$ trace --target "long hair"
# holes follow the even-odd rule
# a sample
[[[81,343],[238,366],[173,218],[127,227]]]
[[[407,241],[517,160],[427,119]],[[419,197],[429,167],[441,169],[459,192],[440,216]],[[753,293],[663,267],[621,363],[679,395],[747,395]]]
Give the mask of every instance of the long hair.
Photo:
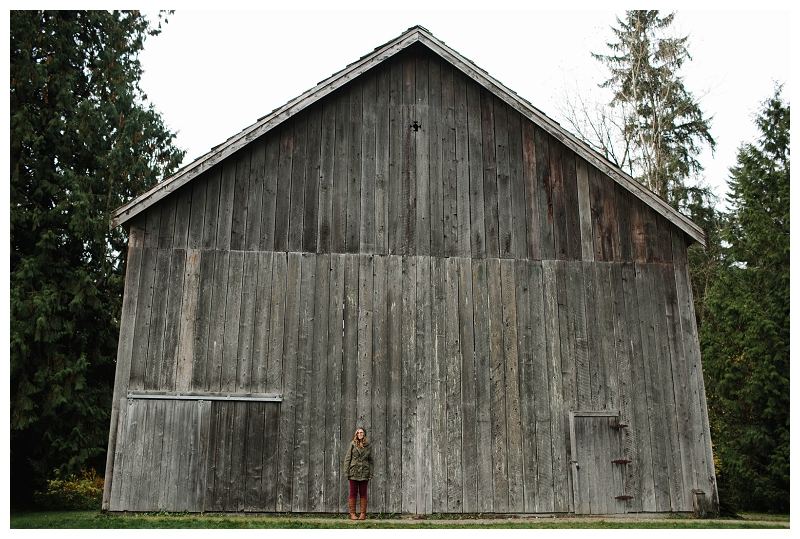
[[[353,441],[357,447],[362,448],[368,443],[368,441],[365,433],[363,440],[359,440],[357,436],[358,429],[359,430],[365,430],[362,428],[357,428],[354,434]]]

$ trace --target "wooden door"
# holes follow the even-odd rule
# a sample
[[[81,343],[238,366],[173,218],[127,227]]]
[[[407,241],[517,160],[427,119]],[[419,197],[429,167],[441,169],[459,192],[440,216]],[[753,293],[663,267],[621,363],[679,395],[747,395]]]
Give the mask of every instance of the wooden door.
[[[129,398],[120,419],[110,503],[111,511],[214,511],[225,512],[248,511],[275,511],[277,437],[279,404],[275,402],[254,402],[192,399],[186,400]]]
[[[625,513],[628,499],[625,488],[625,466],[630,464],[622,458],[617,412],[601,411],[586,411],[584,412],[570,412],[570,421],[572,456],[571,464],[574,505],[574,513],[579,514],[606,514]]]

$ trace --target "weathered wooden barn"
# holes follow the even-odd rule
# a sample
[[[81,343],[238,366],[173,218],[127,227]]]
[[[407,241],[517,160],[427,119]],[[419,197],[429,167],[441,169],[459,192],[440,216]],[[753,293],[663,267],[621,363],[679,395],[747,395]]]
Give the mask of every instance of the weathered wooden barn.
[[[369,491],[370,512],[569,513],[687,512],[716,505],[716,486],[701,363],[687,262],[687,244],[705,241],[703,231],[504,86],[422,28],[414,27],[265,117],[114,213],[112,226],[126,226],[130,237],[103,505],[110,511],[347,512],[347,482],[341,471],[343,455],[357,425],[364,425],[374,445],[376,472]]]

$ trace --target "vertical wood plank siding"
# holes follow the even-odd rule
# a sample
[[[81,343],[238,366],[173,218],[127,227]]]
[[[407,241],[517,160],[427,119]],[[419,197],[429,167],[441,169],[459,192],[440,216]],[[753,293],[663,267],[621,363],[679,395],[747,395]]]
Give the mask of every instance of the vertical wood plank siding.
[[[341,512],[348,506],[342,459],[356,426],[364,426],[374,445],[375,475],[369,487],[370,511],[415,513],[456,512],[691,511],[693,487],[715,492],[707,413],[683,233],[584,160],[444,60],[421,48],[412,46],[299,113],[155,205],[131,223],[128,279],[123,311],[110,450],[108,509],[119,511]],[[126,392],[144,390],[170,392],[275,393],[282,403],[127,399]],[[572,447],[579,453],[607,446],[632,462],[618,472],[603,468],[574,478]],[[578,421],[579,444],[571,447],[570,410],[610,410],[627,429],[603,428],[611,419]],[[593,501],[608,485],[633,499]]]

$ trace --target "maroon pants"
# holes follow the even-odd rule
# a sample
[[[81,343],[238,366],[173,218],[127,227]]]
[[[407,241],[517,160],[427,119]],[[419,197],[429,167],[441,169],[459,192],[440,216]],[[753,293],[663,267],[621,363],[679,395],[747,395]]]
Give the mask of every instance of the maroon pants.
[[[361,481],[349,480],[349,499],[356,499],[357,491],[361,499],[366,500],[367,498],[367,494],[368,480]]]

